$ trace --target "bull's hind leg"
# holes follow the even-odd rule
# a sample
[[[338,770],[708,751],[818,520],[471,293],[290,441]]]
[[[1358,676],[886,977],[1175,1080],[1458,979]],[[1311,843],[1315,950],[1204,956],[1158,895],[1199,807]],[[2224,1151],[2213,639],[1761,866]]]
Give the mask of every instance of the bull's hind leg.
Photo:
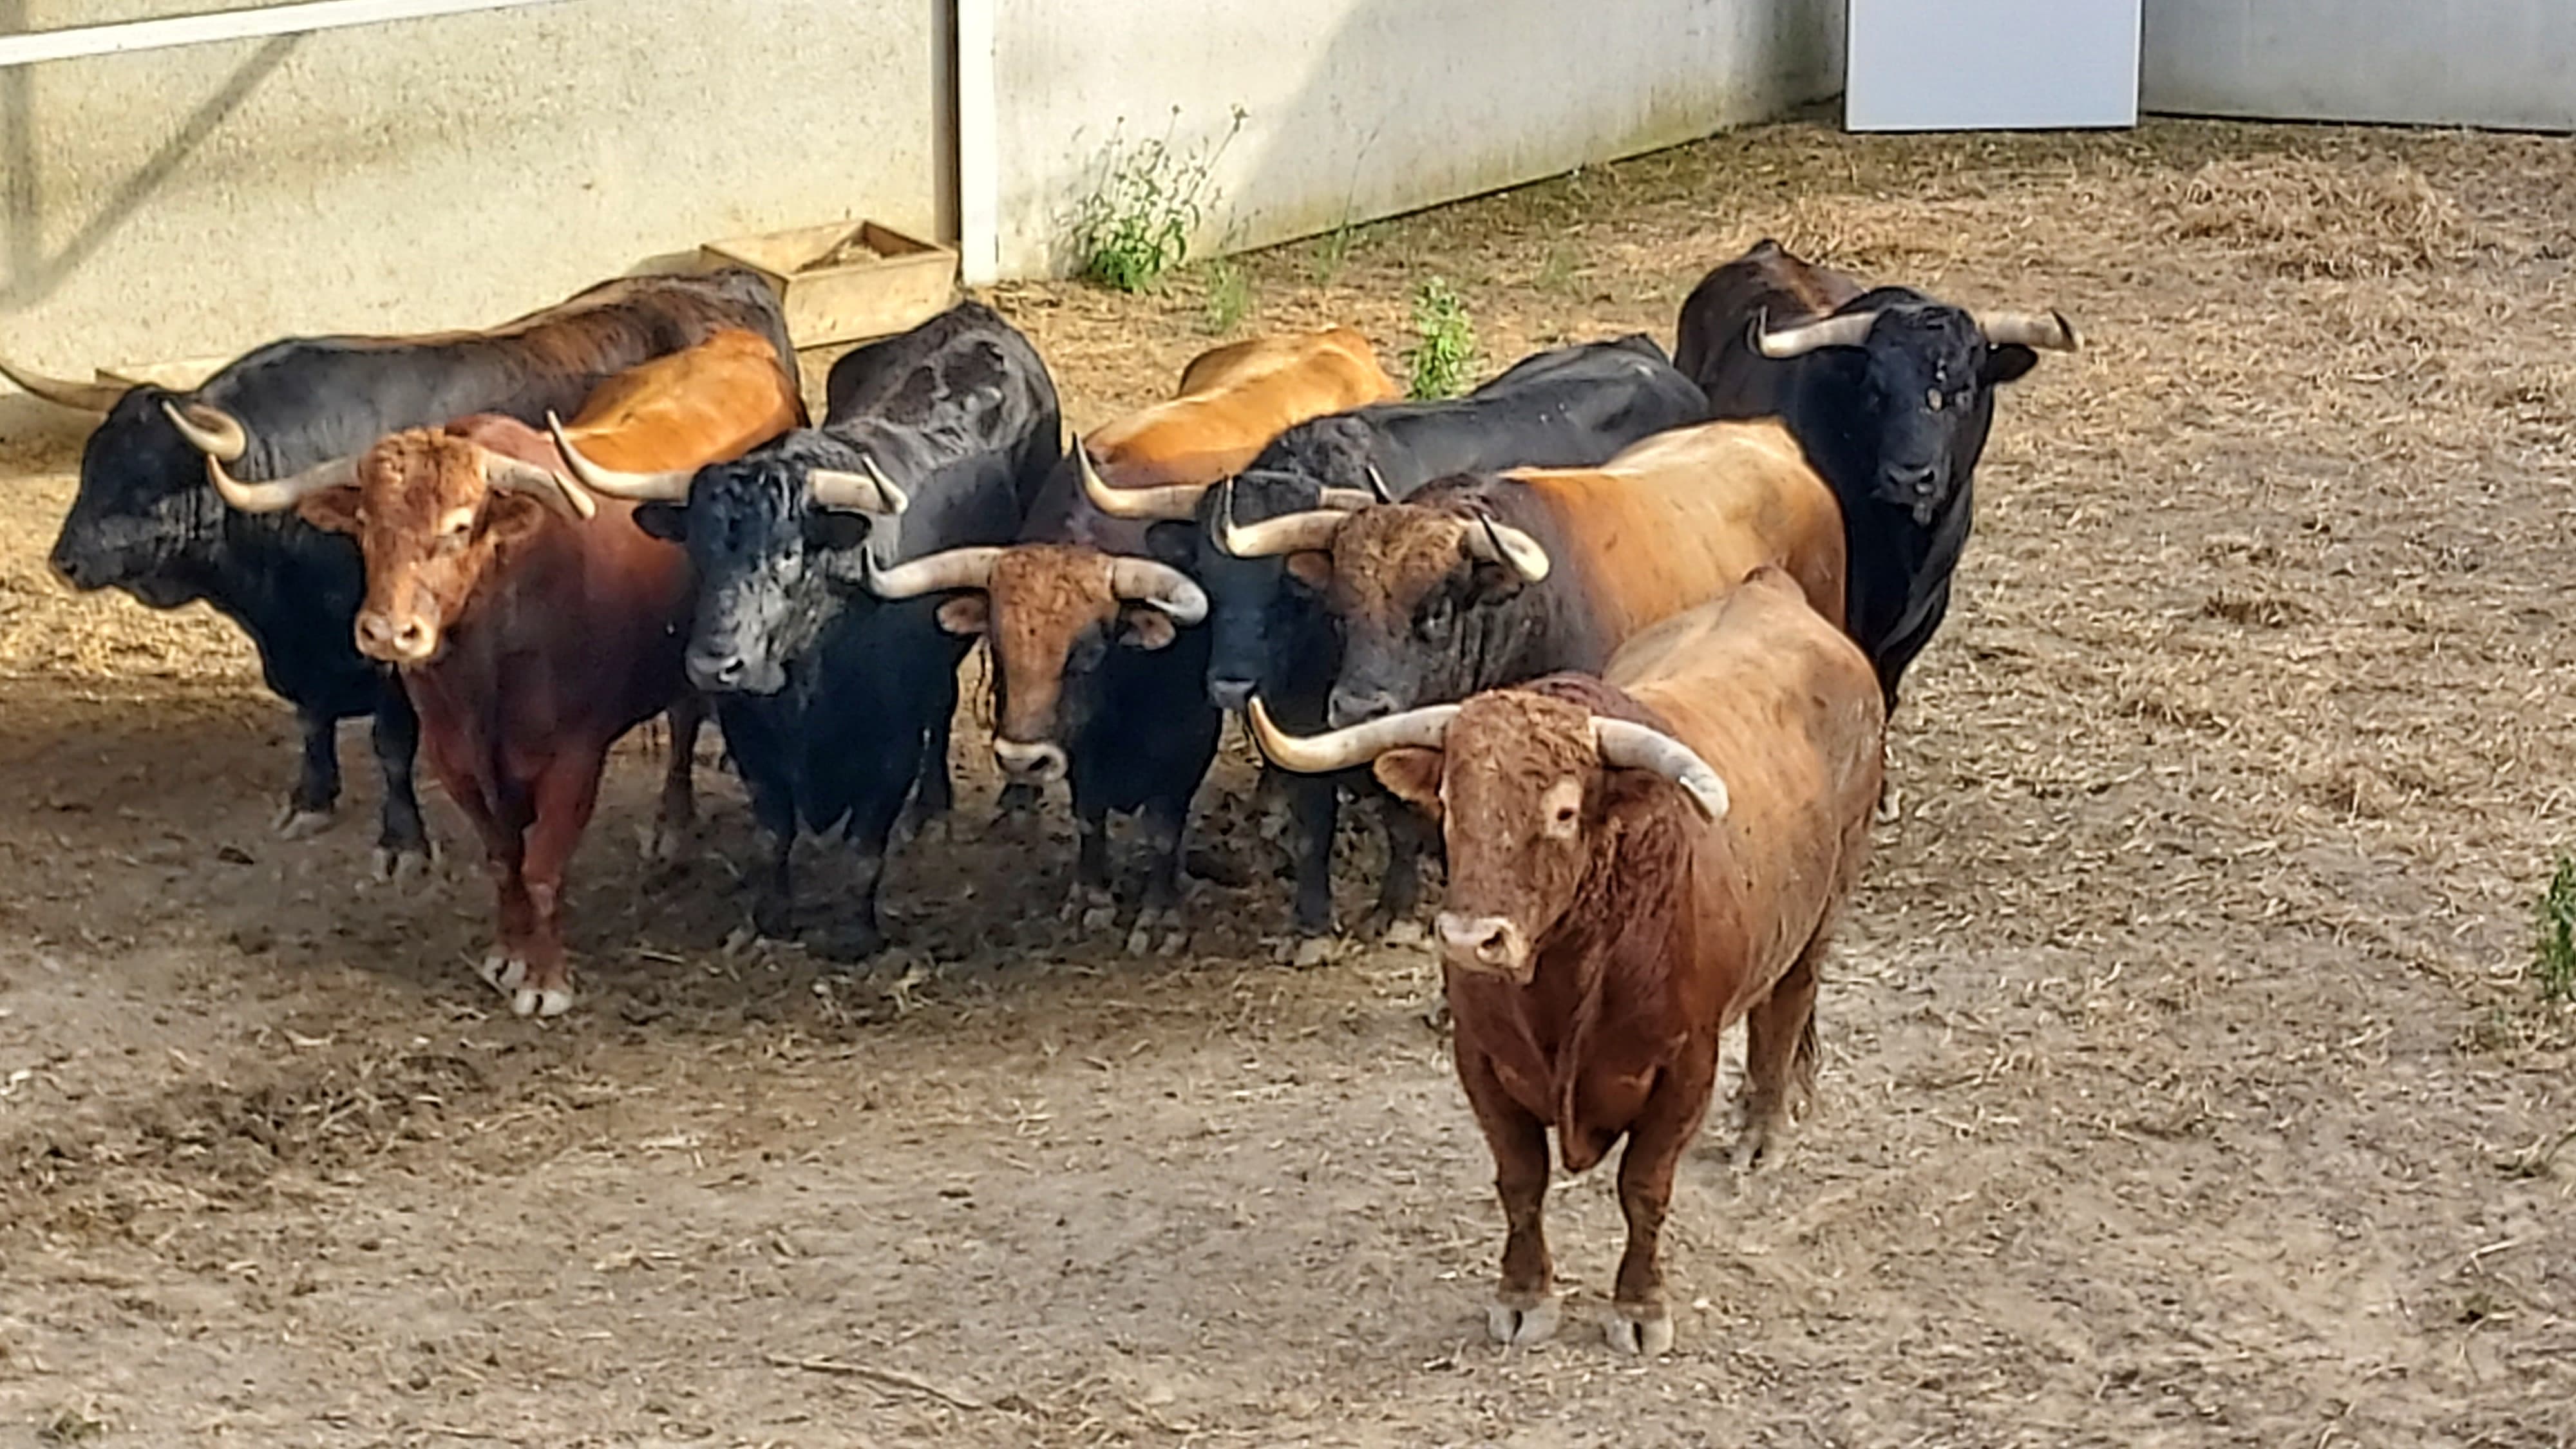
[[[1165,955],[1176,954],[1187,941],[1180,914],[1181,874],[1188,805],[1186,796],[1177,801],[1166,798],[1148,801],[1140,813],[1146,844],[1148,861],[1141,908],[1125,943],[1128,954],[1139,956],[1153,950]]]
[[[1552,1263],[1544,1235],[1543,1208],[1551,1170],[1546,1123],[1524,1110],[1500,1084],[1487,1057],[1461,1044],[1456,1057],[1460,1080],[1495,1160],[1497,1192],[1505,1213],[1507,1229],[1497,1294],[1487,1310],[1489,1334],[1500,1343],[1525,1346],[1542,1342],[1554,1334],[1559,1322],[1559,1306],[1553,1290]]]
[[[670,731],[669,749],[655,822],[645,841],[644,854],[649,863],[674,864],[686,854],[695,828],[694,765],[698,738],[710,711],[702,697],[690,692],[673,701],[665,711]]]
[[[1427,817],[1391,794],[1380,795],[1378,812],[1387,838],[1387,868],[1375,906],[1361,925],[1361,936],[1397,938],[1405,934],[1400,928],[1410,927],[1413,939],[1420,940],[1420,927],[1411,920],[1419,898],[1423,859],[1436,848],[1437,833]]]
[[[1818,987],[1817,968],[1827,949],[1827,932],[1820,928],[1764,1000],[1747,1014],[1747,1054],[1742,1124],[1733,1155],[1734,1170],[1748,1175],[1776,1163],[1787,1146],[1792,1111],[1812,1095],[1817,1050],[1813,1014]]]
[[[573,1004],[574,992],[560,920],[565,869],[593,813],[605,762],[605,747],[577,743],[556,754],[529,789],[532,820],[521,874],[532,917],[526,948],[527,970],[513,992],[513,1013],[551,1017],[562,1014]]]
[[[1619,1193],[1629,1235],[1616,1278],[1612,1317],[1604,1325],[1611,1347],[1623,1352],[1653,1356],[1670,1350],[1675,1334],[1665,1296],[1659,1248],[1677,1162],[1701,1121],[1714,1085],[1717,1039],[1712,1032],[1704,1047],[1669,1066],[1654,1086],[1638,1119],[1631,1125],[1619,1168]]]
[[[903,818],[902,830],[909,838],[937,837],[936,825],[950,817],[955,799],[951,753],[952,730],[958,699],[956,676],[953,670],[946,675],[944,690],[934,686],[936,697],[925,705],[928,712],[926,736],[912,798]]]

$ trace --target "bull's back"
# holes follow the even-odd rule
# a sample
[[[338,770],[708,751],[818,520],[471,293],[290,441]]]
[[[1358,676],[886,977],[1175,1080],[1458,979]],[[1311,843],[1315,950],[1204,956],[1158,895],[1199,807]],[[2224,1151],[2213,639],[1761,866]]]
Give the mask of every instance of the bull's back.
[[[585,456],[603,466],[622,471],[671,470],[730,459],[797,426],[800,406],[795,383],[764,338],[740,328],[725,328],[690,348],[629,368],[594,391],[566,431]]]
[[[1802,366],[1761,357],[1749,343],[1749,329],[1758,319],[1776,327],[1817,320],[1863,294],[1862,286],[1848,275],[1802,261],[1766,238],[1739,258],[1713,269],[1684,301],[1677,330],[1675,365],[1705,390],[1712,417],[1744,418],[1781,414]]]
[[[1398,393],[1364,337],[1351,329],[1337,327],[1317,332],[1256,339],[1204,354],[1185,371],[1180,396],[1139,410],[1090,434],[1085,443],[1106,479],[1120,486],[1210,483],[1242,471],[1281,433],[1303,421],[1390,399]]]
[[[1808,607],[1789,581],[1764,573],[1724,599],[1675,618],[1616,655],[1604,676],[1655,712],[1727,782],[1730,810],[1702,839],[1694,872],[1694,918],[1741,942],[1743,978],[1726,994],[1729,1019],[1776,981],[1857,878],[1879,787],[1884,713],[1874,671],[1857,646]]]
[[[1844,611],[1844,537],[1833,491],[1807,464],[1787,430],[1774,421],[1705,423],[1652,436],[1595,470],[1529,470],[1510,475],[1530,488],[1554,519],[1560,547],[1605,640],[1623,642],[1660,621],[1729,593],[1749,572],[1768,563],[1787,569],[1816,611],[1839,627]]]

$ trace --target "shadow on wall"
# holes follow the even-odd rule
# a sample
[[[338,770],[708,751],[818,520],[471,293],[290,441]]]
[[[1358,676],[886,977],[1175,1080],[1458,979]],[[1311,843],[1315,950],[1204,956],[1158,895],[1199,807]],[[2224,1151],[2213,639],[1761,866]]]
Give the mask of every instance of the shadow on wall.
[[[1643,20],[1548,0],[1493,0],[1472,24],[1412,0],[1281,0],[1257,12],[1235,7],[1182,8],[1171,0],[1003,0],[997,20],[996,70],[1000,259],[1004,275],[1071,271],[1083,199],[1101,186],[1112,150],[1133,160],[1139,142],[1167,141],[1167,169],[1218,152],[1210,178],[1214,203],[1193,231],[1191,255],[1273,244],[1540,179],[1583,164],[1678,144],[1839,90],[1843,0],[1693,0]],[[1304,20],[1317,21],[1318,41],[1282,40]],[[1227,139],[1237,106],[1246,113],[1241,132]]]

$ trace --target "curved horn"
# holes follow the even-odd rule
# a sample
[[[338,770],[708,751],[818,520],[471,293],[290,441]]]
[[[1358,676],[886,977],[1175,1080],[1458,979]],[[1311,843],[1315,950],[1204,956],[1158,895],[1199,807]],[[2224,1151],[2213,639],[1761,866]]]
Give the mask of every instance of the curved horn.
[[[1221,496],[1216,543],[1220,551],[1235,558],[1277,556],[1299,551],[1327,550],[1350,512],[1327,508],[1290,513],[1247,526],[1236,525],[1233,515],[1234,490],[1229,478]]]
[[[1078,438],[1073,447],[1084,492],[1091,505],[1105,516],[1137,520],[1186,520],[1194,518],[1200,500],[1212,484],[1180,484],[1146,487],[1114,487],[1100,476]]]
[[[880,515],[902,514],[909,506],[909,496],[889,480],[871,457],[862,454],[862,472],[816,468],[809,471],[809,485],[816,505],[826,508]]]
[[[1188,626],[1203,621],[1208,611],[1208,600],[1198,585],[1176,568],[1151,559],[1122,557],[1111,560],[1112,591],[1121,599],[1145,603],[1169,616],[1177,625]]]
[[[48,376],[15,364],[0,356],[0,375],[30,395],[69,409],[102,414],[109,411],[128,389],[124,386],[99,382],[82,383]]]
[[[1511,525],[1498,523],[1489,518],[1479,518],[1482,528],[1467,534],[1466,545],[1471,554],[1485,561],[1507,565],[1525,582],[1534,584],[1545,579],[1551,570],[1551,563],[1544,546],[1528,533]]]
[[[1390,503],[1396,500],[1378,467],[1373,463],[1366,466],[1366,474],[1369,484],[1369,490],[1377,503]]]
[[[1321,734],[1302,737],[1286,735],[1271,719],[1257,694],[1248,702],[1247,724],[1264,758],[1281,768],[1300,773],[1328,773],[1364,765],[1394,748],[1441,748],[1446,729],[1460,710],[1455,704],[1425,706]]]
[[[1757,316],[1752,329],[1755,348],[1763,356],[1776,360],[1795,358],[1825,347],[1862,345],[1879,315],[1873,311],[1832,316],[1809,324],[1778,330],[1770,329],[1766,313]]]
[[[165,400],[161,408],[172,424],[187,441],[209,457],[227,463],[237,461],[248,451],[247,431],[239,420],[220,409],[205,404],[192,402],[179,406]]]
[[[1387,501],[1369,491],[1345,488],[1326,487],[1319,491],[1319,503],[1322,508],[1343,512],[1352,512]]]
[[[1705,820],[1713,823],[1724,818],[1730,807],[1729,791],[1721,777],[1694,751],[1674,737],[1635,722],[1595,716],[1592,722],[1596,748],[1603,762],[1611,767],[1652,771],[1681,785]]]
[[[243,512],[258,514],[278,513],[292,509],[300,499],[330,488],[357,482],[357,458],[349,457],[334,458],[283,479],[260,482],[246,482],[232,478],[215,455],[209,452],[204,459],[209,482],[228,505]]]
[[[578,485],[552,470],[486,449],[479,449],[482,475],[488,488],[531,494],[553,511],[581,521],[596,516],[596,504]]]
[[[2001,312],[1981,315],[1975,319],[1991,345],[2017,344],[2043,350],[2074,352],[2080,350],[2080,339],[2074,327],[2062,313],[2052,310],[2042,313]]]
[[[609,469],[591,462],[571,443],[559,418],[550,409],[546,418],[549,434],[579,484],[592,491],[631,501],[686,502],[695,469],[632,473]]]
[[[862,548],[864,586],[873,594],[884,599],[905,599],[950,589],[986,589],[992,569],[1003,550],[995,546],[974,546],[946,550],[880,570]]]

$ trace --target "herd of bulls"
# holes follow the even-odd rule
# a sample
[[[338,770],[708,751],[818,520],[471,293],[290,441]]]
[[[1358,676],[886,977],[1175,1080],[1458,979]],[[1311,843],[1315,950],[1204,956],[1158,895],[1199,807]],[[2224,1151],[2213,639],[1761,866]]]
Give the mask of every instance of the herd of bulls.
[[[840,358],[811,426],[777,302],[750,272],[620,279],[488,332],[283,340],[247,354],[189,393],[65,383],[0,363],[9,379],[49,400],[102,413],[51,562],[78,589],[118,588],[158,609],[203,600],[243,626],[303,727],[303,762],[280,825],[295,834],[326,824],[339,789],[335,723],[370,714],[385,785],[378,869],[406,875],[430,852],[411,778],[417,746],[480,835],[500,900],[485,976],[524,1014],[560,1014],[574,1000],[561,925],[564,874],[619,736],[665,712],[675,739],[652,848],[672,850],[691,824],[693,739],[711,710],[772,851],[752,914],[764,934],[795,931],[790,862],[800,832],[844,836],[861,885],[808,943],[840,960],[877,949],[876,883],[900,819],[949,809],[949,731],[966,651],[988,644],[1005,812],[1065,781],[1080,835],[1070,915],[1113,920],[1107,817],[1140,816],[1149,862],[1128,949],[1179,945],[1184,827],[1230,711],[1244,717],[1298,822],[1293,924],[1309,937],[1333,930],[1329,864],[1340,795],[1369,800],[1391,842],[1372,925],[1410,917],[1424,853],[1445,854],[1447,891],[1436,925],[1463,1084],[1492,1149],[1509,1227],[1493,1334],[1530,1343],[1557,1323],[1541,1217],[1552,1127],[1573,1171],[1627,1139],[1618,1184],[1630,1231],[1608,1332],[1631,1352],[1671,1343],[1656,1250],[1675,1165],[1710,1103],[1723,1030],[1748,1023],[1741,1164],[1772,1153],[1813,1071],[1817,958],[1864,852],[1901,676],[1944,618],[1997,388],[2077,339],[2057,313],[1976,316],[1906,288],[1867,288],[1764,243],[1711,272],[1684,303],[1674,354],[1641,335],[1541,352],[1457,401],[1403,402],[1364,338],[1340,328],[1224,346],[1191,363],[1175,396],[1067,445],[1054,384],[1027,338],[974,301]]]

